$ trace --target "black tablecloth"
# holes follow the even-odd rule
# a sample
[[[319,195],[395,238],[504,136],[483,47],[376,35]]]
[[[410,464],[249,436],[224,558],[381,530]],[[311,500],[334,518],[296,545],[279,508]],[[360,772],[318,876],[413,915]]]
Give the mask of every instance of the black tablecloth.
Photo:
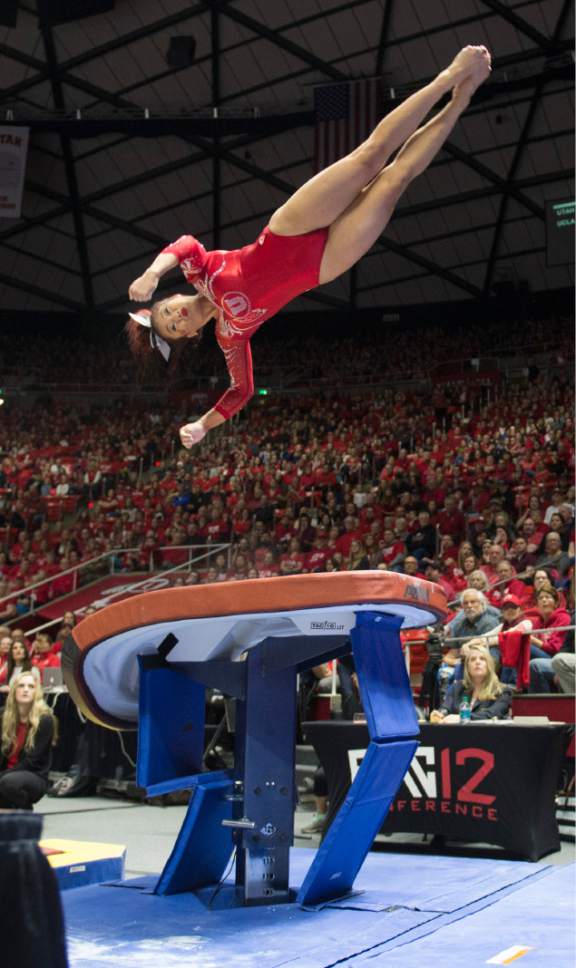
[[[566,736],[564,725],[520,725],[505,722],[485,724],[423,725],[420,734],[420,745],[398,792],[382,831],[386,833],[408,832],[440,835],[450,839],[496,844],[519,856],[535,860],[560,847],[555,814],[555,796]],[[304,739],[313,745],[326,773],[329,801],[328,824],[332,820],[344,799],[369,741],[366,724],[330,721],[303,723]]]

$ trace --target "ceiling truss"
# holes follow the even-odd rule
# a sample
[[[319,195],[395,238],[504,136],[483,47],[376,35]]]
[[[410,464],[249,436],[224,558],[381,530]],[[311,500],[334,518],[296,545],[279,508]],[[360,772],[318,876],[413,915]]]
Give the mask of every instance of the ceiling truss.
[[[231,229],[270,217],[275,208],[263,203],[266,191],[247,217],[226,218],[222,203],[226,172],[235,171],[239,190],[258,184],[285,199],[295,189],[289,171],[313,164],[309,153],[275,166],[259,164],[247,154],[275,135],[309,131],[315,122],[309,106],[294,110],[296,100],[274,116],[260,117],[225,112],[237,97],[222,74],[226,58],[259,49],[262,43],[288,59],[284,75],[271,81],[247,83],[241,94],[248,101],[277,83],[338,82],[352,79],[349,50],[326,59],[304,40],[332,17],[360,15],[374,6],[374,0],[354,0],[272,26],[254,17],[240,0],[207,0],[189,5],[183,1],[181,10],[134,27],[70,56],[63,56],[52,27],[39,26],[45,57],[1,40],[0,55],[25,68],[26,77],[0,88],[0,119],[26,118],[38,157],[62,163],[65,190],[29,175],[25,191],[51,205],[0,229],[0,248],[27,259],[30,265],[48,266],[81,285],[81,292],[72,298],[64,281],[59,292],[9,274],[0,275],[0,285],[36,296],[72,311],[120,311],[127,302],[123,291],[105,300],[97,296],[97,282],[113,269],[127,268],[150,256],[166,242],[165,235],[145,225],[151,215],[158,219],[178,209],[178,201],[152,205],[152,213],[127,218],[110,210],[110,199],[209,163],[211,187],[191,195],[190,204],[210,203],[210,229],[214,247],[220,247]],[[477,13],[414,30],[397,23],[403,7],[394,0],[381,0],[376,43],[366,49],[362,73],[394,79],[394,59],[399,48],[426,43],[450,29],[494,26],[499,20],[520,37],[518,48],[495,56],[493,82],[482,88],[467,114],[480,118],[502,104],[502,112],[519,113],[518,139],[496,142],[490,154],[507,152],[506,171],[451,139],[431,167],[431,172],[467,171],[477,187],[438,193],[426,200],[400,202],[393,224],[485,200],[497,201],[497,215],[480,223],[492,239],[486,257],[443,265],[424,251],[431,245],[467,237],[473,230],[462,223],[450,231],[429,233],[419,242],[405,243],[387,232],[377,242],[371,256],[389,252],[417,270],[409,279],[435,278],[446,284],[455,296],[478,298],[491,293],[499,260],[516,257],[502,242],[511,226],[529,218],[542,227],[546,216],[541,193],[556,185],[562,195],[574,173],[571,164],[556,165],[530,176],[522,168],[527,153],[546,143],[546,136],[533,129],[545,95],[551,102],[572,93],[572,67],[561,59],[573,46],[570,0],[563,0],[553,29],[547,32],[533,15],[537,2],[504,3],[499,0],[476,0]],[[162,40],[181,29],[189,31],[201,22],[210,39],[193,66],[209,68],[209,105],[213,116],[177,117],[147,116],[142,107],[142,95],[154,85],[187,73],[185,67],[159,69],[142,79],[117,85],[94,79],[94,65],[138,49],[143,40]],[[78,175],[79,165],[97,164],[103,154],[129,147],[133,138],[174,137],[190,149],[183,155],[83,193]],[[349,272],[346,298],[320,290],[306,295],[306,301],[333,307],[357,306],[362,295],[380,288],[381,283],[362,283],[360,266]],[[35,252],[28,240],[35,229],[48,230],[74,243],[78,264],[59,261],[57,252]],[[97,240],[107,236],[131,241],[128,254],[109,266],[95,264],[90,251]],[[551,119],[551,138],[565,138],[571,129],[558,116]],[[471,282],[467,269],[483,266],[483,282]],[[535,243],[531,250],[518,245],[514,253],[542,254],[542,246]],[[35,7],[20,2],[20,14],[35,18]],[[119,137],[98,144],[97,139],[114,131]],[[49,85],[51,107],[46,107],[45,84]],[[82,99],[82,109],[74,108],[77,97]],[[82,139],[92,139],[85,150]]]

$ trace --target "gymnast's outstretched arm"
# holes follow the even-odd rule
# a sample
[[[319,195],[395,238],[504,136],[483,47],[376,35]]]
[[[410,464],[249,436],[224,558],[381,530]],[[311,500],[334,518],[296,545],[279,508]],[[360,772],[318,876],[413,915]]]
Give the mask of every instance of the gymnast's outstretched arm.
[[[220,398],[212,409],[208,411],[196,421],[181,428],[179,433],[183,446],[188,449],[203,439],[207,432],[229,419],[243,408],[254,394],[254,387],[252,357],[249,340],[235,344],[224,351],[227,366],[230,377],[230,386]]]
[[[154,260],[145,272],[132,283],[129,289],[129,298],[135,301],[142,302],[148,301],[151,298],[157,287],[160,278],[172,269],[178,266],[178,259],[176,255],[170,252],[161,252]]]

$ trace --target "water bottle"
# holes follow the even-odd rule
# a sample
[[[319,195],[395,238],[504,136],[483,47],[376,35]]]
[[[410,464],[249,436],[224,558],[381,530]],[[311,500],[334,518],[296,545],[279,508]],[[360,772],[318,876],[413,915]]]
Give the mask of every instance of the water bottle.
[[[467,694],[463,694],[461,702],[459,708],[459,715],[461,723],[466,723],[470,722],[471,718],[471,707],[470,698]]]

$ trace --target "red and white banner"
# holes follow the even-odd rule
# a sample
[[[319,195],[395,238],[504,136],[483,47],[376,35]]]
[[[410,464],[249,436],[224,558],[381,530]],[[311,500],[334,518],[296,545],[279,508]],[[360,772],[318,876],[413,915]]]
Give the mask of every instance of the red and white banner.
[[[91,606],[99,610],[109,605],[135,595],[170,587],[177,576],[174,572],[170,576],[143,574],[119,575],[112,575],[74,593],[54,603],[48,603],[40,609],[36,615],[46,620],[53,619],[60,619],[65,611],[73,611],[77,614],[81,614],[87,607]]]

